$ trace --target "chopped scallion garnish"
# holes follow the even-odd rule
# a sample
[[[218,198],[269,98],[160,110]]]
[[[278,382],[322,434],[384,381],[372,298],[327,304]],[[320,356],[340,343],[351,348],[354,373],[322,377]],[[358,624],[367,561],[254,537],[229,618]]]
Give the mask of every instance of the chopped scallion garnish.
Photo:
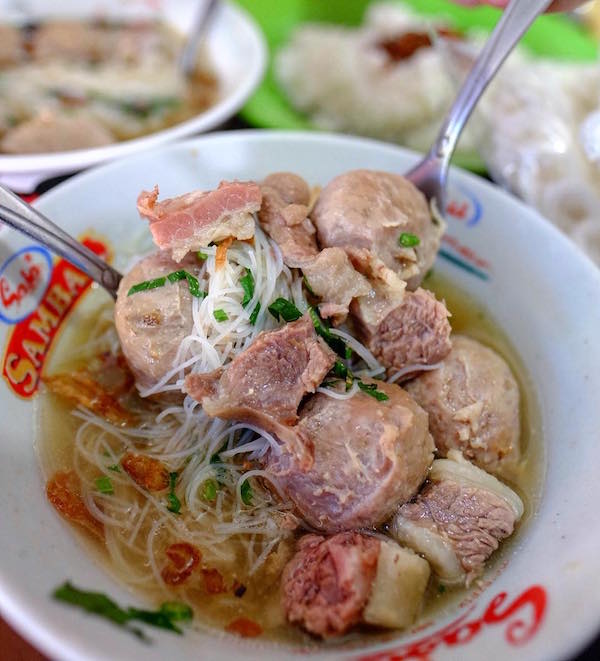
[[[259,300],[256,305],[249,318],[249,322],[251,325],[255,325],[257,318],[261,308],[261,304]]]
[[[252,488],[249,482],[249,480],[245,480],[241,486],[241,497],[244,504],[248,506],[252,504],[253,492]]]
[[[316,297],[316,295],[314,291],[310,285],[306,277],[307,276],[303,276],[303,281],[304,285],[307,290],[311,295]]]
[[[346,344],[337,336],[331,333],[329,326],[326,323],[320,316],[316,309],[311,306],[309,309],[310,316],[316,331],[339,356],[346,357]]]
[[[178,475],[178,472],[169,472],[169,492],[167,496],[167,509],[173,513],[180,514],[181,507],[181,503],[175,492],[175,488]]]
[[[202,495],[204,500],[213,502],[216,498],[218,489],[217,484],[215,480],[209,479],[204,484]]]
[[[165,276],[142,282],[132,286],[128,292],[128,296],[136,293],[164,286],[167,281],[174,283],[181,280],[187,280],[189,290],[192,296],[198,298],[202,298],[206,296],[205,292],[201,291],[198,279],[183,269],[171,273]]]
[[[277,321],[279,321],[280,317],[287,322],[291,322],[300,318],[302,314],[295,304],[285,298],[279,297],[268,307],[269,312],[274,316]]]
[[[149,611],[130,607],[125,609],[121,607],[103,593],[80,590],[67,581],[54,591],[52,596],[58,600],[78,607],[88,612],[102,617],[124,628],[142,639],[147,640],[145,633],[140,629],[129,625],[130,621],[137,620],[158,628],[166,629],[181,635],[182,630],[174,623],[180,621],[188,621],[193,618],[193,610],[186,604],[178,602],[164,602],[157,611]]]
[[[367,384],[359,380],[358,383],[358,387],[364,392],[369,395],[373,397],[378,401],[385,401],[389,400],[388,395],[378,389],[376,384]]]
[[[114,464],[114,465],[107,466],[108,470],[110,470],[114,472],[121,472],[120,467],[118,464]]]
[[[255,281],[252,272],[247,268],[245,275],[240,279],[240,283],[244,291],[244,296],[242,302],[242,306],[246,307],[251,300],[254,294],[255,288]]]
[[[409,248],[418,246],[420,243],[419,237],[412,233],[402,232],[398,240],[398,244],[403,247]]]
[[[218,309],[214,310],[213,315],[216,321],[221,322],[227,321],[229,318],[226,312],[222,309]]]
[[[111,480],[108,476],[104,476],[96,478],[95,482],[96,488],[100,493],[107,494],[114,494],[114,489]]]
[[[198,251],[196,254],[199,261],[204,261],[208,258],[208,254]]]

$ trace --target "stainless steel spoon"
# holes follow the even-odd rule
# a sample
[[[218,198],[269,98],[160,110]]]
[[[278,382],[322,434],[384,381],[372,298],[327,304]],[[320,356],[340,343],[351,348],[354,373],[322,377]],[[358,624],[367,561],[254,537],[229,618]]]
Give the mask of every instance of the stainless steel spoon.
[[[219,4],[219,0],[207,0],[197,13],[195,20],[179,59],[178,67],[181,72],[185,77],[190,77],[196,68],[198,49],[202,42],[211,20]]]
[[[94,253],[56,225],[40,212],[17,196],[4,186],[0,184],[0,219],[9,226],[42,244],[80,269],[88,275],[105,289],[116,299],[117,291],[122,275]]]
[[[508,6],[472,67],[442,125],[437,137],[425,158],[405,175],[418,188],[422,191],[428,200],[435,200],[439,211],[443,214],[445,207],[445,198],[449,164],[463,129],[482,94],[494,77],[504,61],[536,18],[550,6],[553,0],[512,0]]]

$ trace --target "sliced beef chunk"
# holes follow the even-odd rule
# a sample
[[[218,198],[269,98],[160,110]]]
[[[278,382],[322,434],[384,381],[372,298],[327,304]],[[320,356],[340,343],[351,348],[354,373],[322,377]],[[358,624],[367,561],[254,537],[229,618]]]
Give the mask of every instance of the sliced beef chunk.
[[[402,628],[412,624],[421,608],[430,573],[427,562],[412,552],[391,541],[354,532],[343,532],[326,539],[316,535],[307,535],[300,540],[297,551],[284,570],[282,581],[282,605],[288,621],[300,625],[312,634],[325,638],[343,634],[355,625],[362,622],[375,626]]]
[[[308,216],[310,195],[309,187],[302,178],[294,174],[285,172],[270,175],[261,183],[262,197],[262,203],[258,216],[262,228],[278,245],[282,253],[284,263],[290,267],[300,267],[307,261],[317,256],[318,250],[316,239],[316,232]]]
[[[474,340],[464,336],[453,336],[453,349],[443,361],[440,369],[422,374],[407,385],[407,390],[429,414],[430,429],[440,455],[445,456],[450,449],[458,449],[469,459],[481,467],[495,473],[509,472],[519,459],[519,438],[520,434],[519,403],[520,398],[518,385],[508,365],[497,353]]]
[[[309,286],[313,293],[321,299],[319,310],[322,317],[332,319],[335,324],[343,323],[347,317],[351,301],[358,296],[367,296],[371,290],[371,286],[366,278],[355,270],[343,249],[339,248],[326,248],[319,253],[317,257],[303,265],[302,270]]]
[[[308,393],[314,392],[335,362],[335,355],[316,333],[310,317],[306,316],[275,331],[261,333],[247,350],[240,354],[226,367],[207,374],[190,374],[185,381],[185,391],[201,403],[206,413],[212,416],[250,422],[278,435],[282,441],[295,441],[297,437],[290,427],[298,420],[297,410],[303,397]]]
[[[183,339],[191,333],[193,327],[192,308],[192,296],[185,280],[128,295],[131,287],[142,282],[162,277],[183,268],[193,275],[197,275],[198,263],[195,258],[186,258],[183,263],[175,263],[167,252],[157,252],[140,260],[122,279],[119,287],[115,309],[115,323],[123,353],[135,377],[138,388],[143,389],[152,387],[171,369],[179,347]]]
[[[412,183],[402,176],[390,173],[366,170],[354,170],[336,177],[321,192],[311,216],[317,230],[320,247],[362,248],[379,257],[387,267],[395,271],[413,289],[417,287],[435,260],[443,230],[442,225],[433,221],[425,198]],[[403,245],[402,234],[417,237],[418,245]],[[411,237],[404,244],[413,242]]]
[[[466,461],[459,452],[452,450],[448,459],[435,460],[430,475],[432,481],[421,491],[415,500],[402,506],[393,521],[392,532],[398,540],[426,557],[442,580],[452,583],[469,583],[483,571],[485,562],[498,547],[501,541],[512,534],[515,524],[523,515],[523,505],[517,494],[497,479]]]
[[[419,372],[419,366],[426,366],[438,363],[448,355],[452,346],[450,338],[451,328],[448,321],[449,313],[444,304],[436,300],[433,294],[420,288],[413,292],[405,292],[402,303],[389,312],[377,326],[370,323],[372,315],[359,298],[352,306],[353,317],[357,332],[376,358],[387,368],[390,377],[399,372],[405,372],[401,378],[405,379]]]
[[[138,197],[137,205],[140,215],[150,221],[150,230],[158,248],[171,250],[174,261],[179,261],[189,252],[230,237],[238,239],[251,239],[254,235],[255,223],[253,214],[258,211],[261,205],[262,194],[258,185],[252,182],[222,182],[217,189],[209,192],[197,191],[158,202],[159,191],[157,185],[152,192],[143,191]]]
[[[298,551],[285,568],[282,579],[283,607],[289,622],[299,624],[311,633],[323,637],[329,637],[341,634],[360,622],[363,611],[367,603],[376,573],[380,542],[374,538],[354,532],[345,532],[328,539],[315,535],[307,535],[301,539]]]
[[[433,442],[428,430],[426,414],[399,386],[377,382],[377,388],[388,396],[388,401],[378,401],[361,391],[349,399],[341,400],[319,393],[309,398],[301,409],[299,422],[295,428],[301,439],[309,439],[314,457],[312,465],[306,467],[295,453],[295,448],[284,446],[280,454],[270,453],[267,460],[267,468],[277,479],[282,489],[294,503],[301,516],[315,529],[331,532],[376,525],[382,522],[401,504],[413,497],[426,476],[433,457]]]

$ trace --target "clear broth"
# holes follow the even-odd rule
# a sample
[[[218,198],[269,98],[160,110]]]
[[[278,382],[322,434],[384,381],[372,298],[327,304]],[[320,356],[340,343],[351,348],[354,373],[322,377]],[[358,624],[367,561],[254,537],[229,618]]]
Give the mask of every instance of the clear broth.
[[[305,648],[332,646],[352,648],[392,639],[399,639],[408,633],[431,627],[436,621],[456,611],[460,604],[476,596],[477,591],[494,579],[504,569],[512,554],[517,553],[521,541],[539,505],[545,471],[545,460],[538,409],[534,390],[516,350],[485,308],[447,279],[433,273],[423,285],[445,301],[452,314],[451,322],[454,332],[468,335],[493,348],[508,362],[519,384],[521,396],[521,437],[522,459],[517,470],[506,480],[524,500],[525,512],[515,531],[488,563],[484,575],[470,588],[442,589],[434,579],[430,583],[422,615],[410,630],[404,632],[390,631],[357,630],[345,637],[324,643],[285,623],[280,607],[278,584],[283,562],[275,562],[245,583],[247,590],[241,599],[230,592],[220,595],[207,595],[201,591],[188,590],[184,596],[195,610],[195,628],[222,631],[235,617],[245,616],[257,622],[265,629],[262,638]],[[71,407],[63,401],[43,390],[37,397],[37,432],[36,445],[45,479],[58,470],[67,470],[73,468],[74,440],[80,421],[71,415]],[[51,356],[50,373],[80,368],[85,362],[85,358],[72,359],[69,348],[87,342],[95,326],[99,308],[106,299],[103,293],[91,292],[73,313]],[[118,568],[112,564],[106,549],[78,529],[74,530],[86,547],[119,581],[155,605],[165,600],[165,592],[157,586],[141,590],[132,585]],[[169,598],[182,597],[174,588]]]

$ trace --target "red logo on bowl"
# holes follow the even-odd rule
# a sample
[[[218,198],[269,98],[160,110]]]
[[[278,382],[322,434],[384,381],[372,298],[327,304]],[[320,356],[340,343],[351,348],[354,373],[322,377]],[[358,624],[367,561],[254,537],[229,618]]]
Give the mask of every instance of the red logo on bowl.
[[[0,320],[8,324],[15,324],[31,315],[36,309],[45,292],[49,282],[52,270],[52,261],[47,249],[34,245],[22,249],[10,256],[0,267]]]
[[[434,652],[440,645],[452,648],[470,643],[476,637],[488,626],[506,623],[505,638],[511,646],[519,646],[528,642],[539,630],[546,610],[547,594],[543,586],[533,585],[507,604],[507,592],[499,593],[488,605],[481,617],[471,618],[475,605],[455,620],[438,631],[428,636],[414,641],[400,647],[360,657],[359,661],[406,661],[413,659],[420,661],[432,661]]]
[[[61,325],[82,295],[92,283],[90,278],[64,259],[57,260],[53,268],[50,257],[45,249],[35,246],[23,250],[9,258],[0,272],[2,320],[15,325],[8,338],[3,361],[3,376],[14,393],[23,398],[30,398],[36,392],[46,356]],[[109,253],[106,243],[86,236],[81,242],[101,257],[106,257]]]

